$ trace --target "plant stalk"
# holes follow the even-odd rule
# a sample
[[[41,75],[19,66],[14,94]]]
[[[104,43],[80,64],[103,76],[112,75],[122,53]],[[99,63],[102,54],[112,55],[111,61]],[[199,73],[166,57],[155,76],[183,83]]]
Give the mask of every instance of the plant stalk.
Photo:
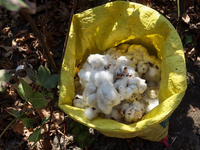
[[[1,134],[0,136],[0,140],[1,138],[6,131],[17,119],[16,117],[4,130]]]

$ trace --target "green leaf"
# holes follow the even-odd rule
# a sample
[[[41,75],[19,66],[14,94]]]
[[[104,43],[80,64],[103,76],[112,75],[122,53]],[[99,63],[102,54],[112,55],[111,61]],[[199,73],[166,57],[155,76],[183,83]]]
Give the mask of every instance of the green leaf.
[[[30,103],[31,102],[32,105],[37,108],[44,108],[42,107],[47,106],[47,102],[45,100],[43,96],[40,92],[33,92],[32,97],[30,97],[27,99]]]
[[[6,111],[10,114],[17,118],[18,117],[20,116],[22,112],[21,109],[18,109],[17,111],[17,109],[13,107],[9,107],[5,109],[7,110]]]
[[[33,125],[37,122],[33,119],[29,118],[21,118],[22,121],[24,125],[28,128],[33,128]]]
[[[53,93],[42,91],[41,92],[45,98],[48,97],[52,99],[53,101],[54,98],[52,94]]]
[[[9,81],[12,76],[12,72],[11,74],[9,70],[1,69],[0,72],[0,92],[2,92],[6,90],[6,87],[3,85],[7,84],[5,83]]]
[[[89,133],[86,131],[82,132],[81,132],[78,137],[78,141],[85,141],[86,140]]]
[[[41,133],[40,133],[42,129],[43,128],[39,128],[37,129],[32,133],[28,139],[30,142],[34,142],[35,143],[31,146],[34,146],[41,138]]]
[[[41,65],[38,70],[38,81],[37,79],[36,84],[41,85],[42,86],[45,82],[46,79],[49,78],[49,77],[51,74],[50,70],[48,68],[44,67]]]
[[[38,81],[38,77],[37,74],[30,68],[26,68],[26,72],[28,77],[34,82],[36,82],[37,79]]]
[[[70,123],[70,127],[73,128],[74,127],[74,123]]]
[[[32,97],[33,93],[33,92],[31,88],[24,80],[20,79],[20,83],[21,82],[18,87],[18,90],[17,88],[18,93],[22,99],[27,100],[31,97]]]
[[[79,134],[80,130],[80,128],[76,126],[77,127],[74,127],[72,131],[75,136],[77,136]]]
[[[55,87],[58,81],[59,81],[59,77],[61,77],[57,74],[51,75],[51,73],[49,69],[45,67],[41,66],[40,66],[38,70],[38,78],[37,76],[36,84],[43,86],[48,89]]]
[[[51,75],[48,79],[47,77],[43,84],[44,87],[48,89],[55,87],[59,80],[60,76],[59,74],[53,74],[55,75]]]
[[[8,10],[13,11],[17,11],[21,9],[25,9],[26,11],[27,12],[32,13],[36,13],[36,5],[35,7],[34,3],[29,2],[25,2],[22,0],[0,0],[0,6],[3,6],[7,8]]]
[[[187,44],[193,42],[192,36],[191,35],[187,35],[186,37],[185,35],[186,40],[185,44]]]
[[[79,144],[80,148],[83,148],[87,145],[85,143],[81,143]]]
[[[89,146],[90,145],[94,142],[89,138],[87,138],[87,142]]]
[[[47,105],[47,103],[44,98],[42,94],[39,92],[33,92],[31,88],[26,82],[21,79],[20,78],[21,83],[18,87],[18,92],[22,99],[23,98],[25,100],[30,102],[34,107],[38,108],[42,108]]]
[[[45,123],[51,118],[47,117],[49,118],[43,117],[42,120],[41,126],[45,125],[43,124]]]

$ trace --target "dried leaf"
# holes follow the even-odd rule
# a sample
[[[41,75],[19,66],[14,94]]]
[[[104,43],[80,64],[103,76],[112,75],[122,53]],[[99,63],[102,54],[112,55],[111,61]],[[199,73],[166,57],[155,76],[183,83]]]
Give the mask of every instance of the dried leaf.
[[[190,18],[188,14],[186,13],[184,13],[182,17],[182,20],[186,23],[188,24],[190,22]]]
[[[2,32],[3,35],[7,35],[7,34],[10,29],[10,27],[6,27],[4,28],[3,28],[1,32]]]

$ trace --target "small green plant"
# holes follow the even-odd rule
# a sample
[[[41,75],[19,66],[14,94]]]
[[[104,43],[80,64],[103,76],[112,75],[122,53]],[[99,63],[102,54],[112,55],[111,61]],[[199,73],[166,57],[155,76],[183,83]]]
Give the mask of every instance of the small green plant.
[[[21,98],[25,100],[23,108],[23,110],[19,109],[12,108],[12,107],[7,109],[7,112],[14,116],[15,118],[2,133],[0,136],[0,139],[10,125],[15,122],[16,119],[20,119],[27,128],[36,128],[36,130],[30,135],[29,140],[29,141],[34,142],[33,147],[41,138],[41,131],[43,127],[43,125],[50,119],[45,117],[41,118],[41,123],[38,124],[34,119],[30,118],[29,117],[30,112],[37,108],[38,109],[42,108],[48,105],[45,99],[46,97],[53,99],[53,97],[52,93],[48,92],[48,89],[54,88],[57,84],[59,80],[59,74],[55,74],[51,75],[51,73],[49,69],[45,67],[41,66],[40,66],[37,74],[32,70],[27,68],[27,74],[29,78],[33,80],[37,86],[38,86],[37,91],[33,91],[29,84],[24,81],[23,79],[19,79],[20,81],[17,91]],[[31,107],[33,107],[27,112],[25,112],[25,106],[27,102],[31,103]],[[5,72],[4,75],[6,75],[5,81],[7,82],[8,79],[10,79],[10,75]]]
[[[70,126],[72,129],[72,131],[74,136],[73,138],[74,142],[77,142],[81,148],[88,147],[92,144],[92,141],[89,136],[89,129],[88,127],[81,124],[77,122],[73,122],[75,123],[71,123]]]

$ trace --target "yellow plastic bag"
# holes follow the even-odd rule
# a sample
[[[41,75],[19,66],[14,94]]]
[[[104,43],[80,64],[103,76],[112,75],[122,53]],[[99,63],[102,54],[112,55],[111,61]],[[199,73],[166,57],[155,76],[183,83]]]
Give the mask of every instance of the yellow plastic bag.
[[[59,107],[73,119],[87,126],[95,129],[99,131],[103,134],[110,137],[126,138],[139,137],[153,141],[159,141],[168,135],[168,124],[170,116],[182,100],[187,86],[186,81],[186,68],[182,43],[176,31],[169,21],[155,10],[136,3],[129,2],[115,1],[83,12],[73,16],[67,47],[62,66],[60,82],[60,88]],[[140,44],[147,48],[151,55],[155,55],[162,60],[161,67],[162,68],[161,79],[159,94],[159,98],[160,104],[150,112],[143,117],[141,121],[128,125],[109,119],[105,119],[98,117],[93,120],[85,119],[84,110],[71,106],[75,95],[74,84],[74,77],[82,65],[90,54],[98,53],[101,54],[109,48],[125,42],[139,44]]]

